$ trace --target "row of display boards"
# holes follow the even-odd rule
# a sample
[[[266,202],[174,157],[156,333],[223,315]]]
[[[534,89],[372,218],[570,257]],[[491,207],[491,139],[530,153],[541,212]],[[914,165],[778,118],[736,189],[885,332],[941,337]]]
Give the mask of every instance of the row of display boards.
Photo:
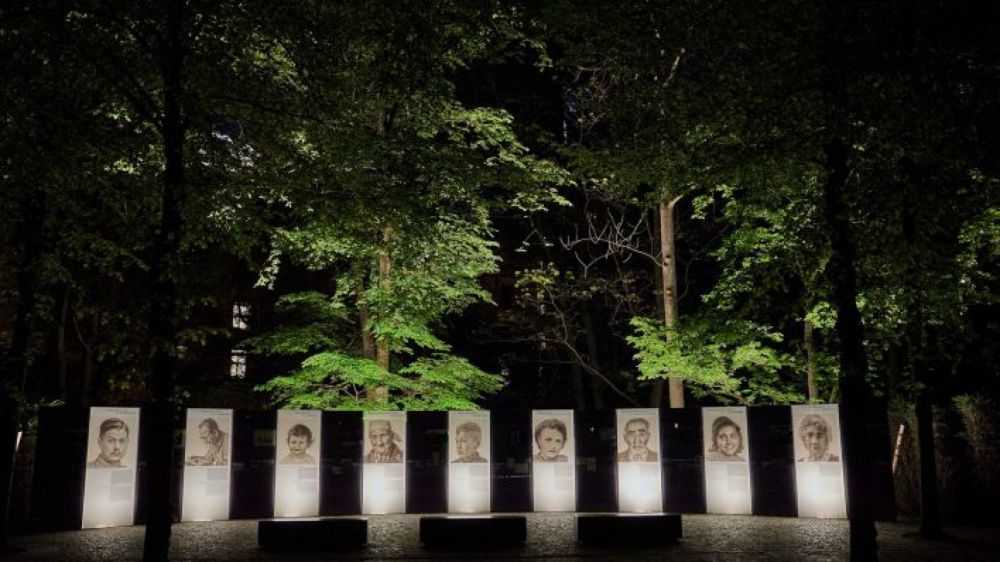
[[[271,433],[255,431],[253,438],[273,448],[273,517],[320,516],[324,474],[346,464],[361,462],[360,507],[361,514],[406,513],[411,449],[428,450],[407,429],[407,412],[364,412],[360,417],[361,459],[337,459],[324,450],[324,411],[279,410]],[[140,408],[94,407],[89,411],[82,516],[83,528],[129,525],[135,522],[141,424]],[[840,417],[837,405],[799,405],[790,407],[789,431],[770,431],[792,454],[797,515],[807,517],[843,518],[846,514],[844,465],[841,442]],[[180,516],[183,521],[229,520],[233,493],[234,410],[221,409],[187,409],[185,429],[179,443],[184,461],[180,484]],[[515,460],[495,454],[493,417],[489,411],[447,412],[446,417],[446,449],[420,455],[420,462],[445,465],[447,512],[463,514],[494,512],[497,465],[513,465]],[[705,511],[718,514],[754,514],[754,490],[751,465],[757,460],[751,447],[749,411],[744,407],[707,407],[701,409],[701,456]],[[579,473],[595,460],[577,454],[602,433],[592,425],[581,430],[572,410],[533,410],[530,419],[530,448],[531,508],[535,511],[578,511]],[[665,504],[664,452],[673,445],[661,429],[661,409],[621,409],[614,411],[614,485],[618,512],[661,513]],[[345,432],[344,439],[358,439],[358,430]],[[235,493],[260,493],[256,490],[237,489]]]
[[[435,511],[470,514],[517,510],[552,511],[594,510],[594,502],[583,498],[613,496],[613,505],[603,501],[604,510],[637,513],[656,513],[672,507],[669,495],[701,494],[705,512],[723,514],[775,513],[767,508],[769,496],[793,495],[797,516],[842,518],[846,515],[844,463],[841,444],[840,415],[837,405],[804,405],[787,408],[766,408],[724,407],[682,411],[629,408],[597,413],[566,410],[535,410],[524,416],[485,411],[453,412],[329,412],[283,409],[272,415],[269,429],[238,422],[232,409],[187,409],[184,431],[178,431],[176,447],[184,466],[178,471],[179,515],[183,522],[230,519],[232,505],[257,500],[271,504],[258,517],[296,517],[351,513],[376,514]],[[135,524],[145,446],[139,408],[96,407],[89,410],[83,474],[82,528]],[[268,489],[234,483],[234,474],[248,469],[269,473]],[[690,425],[698,413],[700,443],[676,443],[680,424]],[[268,460],[232,453],[237,442],[270,452]],[[775,463],[792,467],[790,482],[767,476]],[[530,505],[512,499],[523,479],[530,481]],[[444,502],[424,501],[435,489],[435,475],[442,475]],[[353,505],[348,496],[359,495],[357,508],[329,509],[331,493],[345,506]],[[700,486],[670,480],[700,470]],[[678,446],[689,448],[684,458],[677,455]]]

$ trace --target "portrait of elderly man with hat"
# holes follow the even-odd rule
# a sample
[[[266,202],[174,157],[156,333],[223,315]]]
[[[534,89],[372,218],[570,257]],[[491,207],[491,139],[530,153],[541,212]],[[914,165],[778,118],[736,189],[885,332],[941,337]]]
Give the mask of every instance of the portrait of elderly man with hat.
[[[387,420],[371,420],[368,425],[368,434],[370,445],[370,449],[363,458],[363,462],[367,464],[398,463],[403,463],[403,450],[397,445],[402,441],[391,427],[391,422]]]

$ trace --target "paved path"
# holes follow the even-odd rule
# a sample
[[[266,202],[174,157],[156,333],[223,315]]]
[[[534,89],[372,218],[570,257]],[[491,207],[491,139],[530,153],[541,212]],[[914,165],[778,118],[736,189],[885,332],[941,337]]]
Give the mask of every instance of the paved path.
[[[179,524],[174,526],[171,559],[181,561],[290,560],[383,560],[443,558],[457,560],[557,559],[562,560],[650,560],[667,559],[701,561],[811,560],[845,560],[847,553],[847,525],[846,521],[739,516],[684,515],[684,537],[679,544],[655,549],[601,549],[577,545],[575,538],[575,520],[572,514],[528,514],[528,542],[520,548],[492,551],[427,550],[420,545],[418,534],[419,515],[376,516],[369,519],[369,545],[362,549],[344,552],[284,555],[262,552],[256,548],[256,521],[233,521]],[[37,534],[15,538],[14,542],[26,550],[18,554],[0,555],[5,560],[57,562],[66,561],[113,561],[138,560],[141,556],[143,527],[120,528]],[[1000,560],[1000,530],[980,528],[948,529],[958,540],[952,543],[924,541],[903,536],[914,530],[915,525],[893,523],[879,525],[880,559],[887,561],[917,561],[922,560],[971,562]],[[627,545],[629,537],[622,537],[623,545]]]

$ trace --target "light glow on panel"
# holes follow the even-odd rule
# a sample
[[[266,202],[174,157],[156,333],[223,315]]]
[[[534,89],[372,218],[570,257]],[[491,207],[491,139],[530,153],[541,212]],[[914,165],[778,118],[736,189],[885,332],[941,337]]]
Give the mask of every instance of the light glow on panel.
[[[209,409],[189,408],[187,412],[184,455],[185,462],[183,474],[181,521],[208,521],[229,519],[231,487],[231,455],[233,410],[229,409]]]
[[[619,512],[652,513],[662,511],[662,468],[658,410],[654,408],[644,409],[620,409],[616,411],[617,451],[616,456]]]
[[[139,408],[119,408],[91,407],[90,412],[82,520],[82,528],[99,528],[133,524],[135,500],[135,491],[139,425]]]
[[[541,512],[576,511],[576,467],[573,410],[534,410],[532,414],[532,479],[534,511]]]
[[[839,411],[837,405],[824,404],[820,405],[792,405],[792,415],[798,512],[800,517],[835,518],[846,518],[845,480],[840,437]]]
[[[322,412],[313,410],[279,410],[277,420],[275,466],[275,484],[274,517],[310,517],[319,515],[320,501],[320,475]]]
[[[365,412],[363,417],[364,431],[364,450],[362,478],[362,514],[382,514],[405,513],[406,489],[405,467],[406,457],[406,412]]]
[[[476,411],[460,412],[449,412],[448,431],[449,447],[447,474],[448,482],[448,513],[489,513],[491,506],[491,466],[490,413],[486,411]]]
[[[705,465],[706,504],[707,512],[711,514],[752,514],[752,501],[749,464],[750,456],[748,421],[745,407],[711,407],[702,409],[703,421],[703,438]]]

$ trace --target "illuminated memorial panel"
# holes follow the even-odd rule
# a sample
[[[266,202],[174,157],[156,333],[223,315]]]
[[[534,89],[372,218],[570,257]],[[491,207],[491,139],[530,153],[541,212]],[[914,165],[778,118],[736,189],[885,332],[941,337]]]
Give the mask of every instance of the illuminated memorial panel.
[[[136,486],[136,474],[139,428],[139,408],[91,407],[89,419],[82,524],[83,529],[133,524]]]
[[[224,520],[229,518],[231,478],[231,452],[233,411],[229,409],[204,409],[188,408],[185,434],[182,511],[181,521],[199,521]]]
[[[661,468],[659,418],[657,408],[648,409],[620,409],[616,410],[617,452],[616,456],[619,512],[649,513],[662,511],[662,475]]]
[[[534,410],[532,414],[533,441],[532,456],[532,476],[534,511],[576,511],[576,484],[574,428],[573,410]]]
[[[320,473],[322,412],[314,410],[279,410],[277,418],[274,517],[310,517],[319,515],[320,501]]]
[[[792,405],[792,418],[794,437],[795,465],[798,514],[803,517],[846,518],[846,507],[840,435],[839,413],[837,405]]]
[[[449,438],[448,473],[448,513],[488,513],[491,507],[491,466],[490,415],[489,411],[451,411],[448,416]]]
[[[714,407],[702,409],[703,421],[703,440],[705,455],[706,504],[708,513],[719,514],[751,514],[752,510],[749,464],[750,453],[749,446],[747,416],[745,407]]]
[[[366,514],[379,514],[404,513],[406,508],[405,504],[406,492],[405,454],[406,412],[365,412],[363,417],[364,429],[362,512]]]

